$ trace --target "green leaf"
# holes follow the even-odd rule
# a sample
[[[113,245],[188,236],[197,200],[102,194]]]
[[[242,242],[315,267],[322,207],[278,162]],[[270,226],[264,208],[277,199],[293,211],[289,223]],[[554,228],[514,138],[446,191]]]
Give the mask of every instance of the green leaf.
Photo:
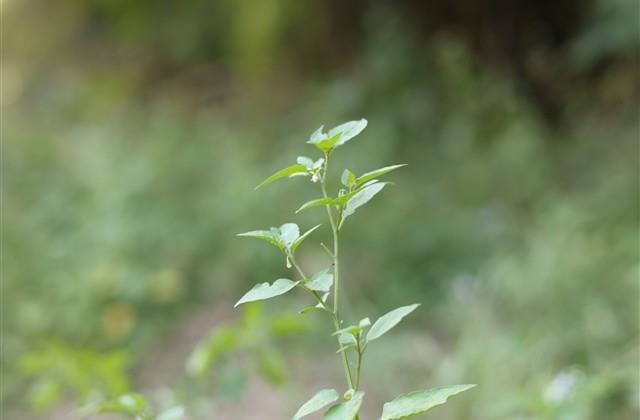
[[[336,143],[336,147],[344,144],[351,139],[356,136],[365,129],[368,123],[366,119],[363,119],[352,121],[347,122],[335,127],[329,131],[328,135],[333,136],[337,134],[341,134],[340,138]]]
[[[256,189],[269,184],[277,180],[297,174],[307,174],[307,167],[299,163],[282,169],[273,174],[263,181],[257,186],[254,188]]]
[[[126,414],[134,416],[143,414],[144,411],[147,405],[147,402],[143,395],[133,393],[125,394],[113,400],[104,402],[100,404],[96,407],[96,412],[105,413],[117,413]]]
[[[334,199],[330,197],[325,197],[327,198],[320,198],[309,201],[305,203],[299,208],[296,211],[296,213],[300,212],[307,209],[319,206],[329,205],[334,204]]]
[[[318,224],[304,233],[297,239],[295,241],[291,246],[290,248],[292,253],[296,253],[295,252],[301,243],[314,231],[322,225]]]
[[[302,405],[293,417],[293,420],[298,420],[323,408],[327,405],[332,403],[338,400],[339,396],[338,392],[334,389],[323,389],[315,394],[314,396]]]
[[[351,399],[342,403],[333,406],[325,413],[324,418],[326,420],[353,420],[359,412],[363,399],[365,393],[360,391],[355,393]]]
[[[313,133],[307,143],[313,144],[327,154],[335,148],[344,144],[352,138],[359,134],[367,125],[367,119],[360,119],[362,120],[351,121],[344,123],[333,128],[327,133],[323,132],[324,125],[322,126]]]
[[[356,183],[356,176],[352,172],[347,169],[345,169],[342,174],[341,178],[341,182],[344,186],[349,187],[353,187]]]
[[[393,310],[377,319],[367,334],[367,342],[373,341],[383,335],[395,326],[406,316],[415,310],[420,304],[414,304],[412,305],[404,306]]]
[[[162,412],[157,416],[155,420],[180,420],[184,418],[185,414],[184,407],[180,406],[176,406],[166,410]]]
[[[311,137],[307,143],[315,145],[317,148],[326,153],[329,153],[334,147],[340,138],[342,133],[338,133],[334,135],[329,135],[321,133],[318,135],[315,134],[319,132],[317,130]],[[320,126],[319,130],[323,129]]]
[[[237,236],[246,237],[251,237],[260,239],[268,242],[279,247],[281,246],[279,242],[279,238],[272,231],[260,230],[254,230],[256,231],[251,231],[243,233],[237,234]]]
[[[378,177],[399,168],[406,166],[408,164],[396,164],[398,165],[393,165],[374,170],[363,174],[355,180],[356,185],[359,185],[363,183]]]
[[[402,395],[390,402],[384,404],[381,420],[391,420],[398,419],[422,413],[434,407],[445,403],[449,397],[460,393],[477,386],[472,384],[466,385],[459,385],[416,391]]]
[[[244,303],[272,298],[283,294],[294,288],[299,282],[294,282],[288,279],[281,278],[276,280],[271,286],[268,282],[266,282],[256,285],[239,300],[234,306],[235,307]]]
[[[329,292],[333,284],[334,275],[329,273],[329,269],[327,269],[314,274],[305,285],[308,289],[321,292]]]
[[[288,248],[290,248],[296,240],[300,237],[300,233],[298,225],[294,223],[284,223],[279,229],[279,238],[281,243]]]
[[[369,201],[385,187],[386,183],[376,183],[366,187],[359,191],[348,200],[343,210],[341,220],[339,225],[341,226],[345,219],[354,213],[356,209],[367,203]]]

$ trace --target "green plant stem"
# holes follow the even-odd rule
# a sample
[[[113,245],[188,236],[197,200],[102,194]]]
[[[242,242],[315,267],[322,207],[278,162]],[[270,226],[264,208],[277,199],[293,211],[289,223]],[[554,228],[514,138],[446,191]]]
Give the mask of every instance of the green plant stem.
[[[360,383],[362,360],[364,353],[364,349],[361,347],[360,342],[360,337],[358,337],[357,340],[356,348],[357,352],[357,360],[356,375],[354,391],[358,391],[360,384]]]
[[[335,330],[338,331],[341,327],[339,300],[340,294],[339,259],[339,241],[338,228],[334,219],[330,204],[325,206],[331,227],[333,238],[333,250],[332,254],[334,274],[334,288],[333,311]],[[354,383],[346,351],[342,351],[341,356],[348,386],[352,389],[354,387]],[[328,197],[326,189],[326,177],[328,169],[329,155],[325,153],[325,161],[323,170],[323,174],[321,178],[321,188],[324,199]]]

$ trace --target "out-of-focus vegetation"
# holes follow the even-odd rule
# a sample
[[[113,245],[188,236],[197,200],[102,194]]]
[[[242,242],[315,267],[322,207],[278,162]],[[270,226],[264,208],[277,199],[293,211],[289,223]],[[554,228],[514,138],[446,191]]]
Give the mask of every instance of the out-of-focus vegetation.
[[[375,418],[377,404],[413,387],[469,381],[481,386],[437,413],[443,418],[633,419],[639,415],[638,362],[638,47],[637,2],[625,0],[584,2],[430,2],[196,1],[164,6],[154,2],[65,1],[56,3],[7,0],[0,2],[4,28],[2,71],[3,154],[2,260],[2,406],[7,419],[66,418],[78,406],[112,398],[134,389],[149,395],[160,409],[182,403],[192,418],[284,418],[313,389],[341,373],[331,357],[305,369],[294,362],[328,352],[294,321],[285,321],[279,334],[269,333],[284,311],[272,308],[255,336],[242,337],[244,351],[204,355],[216,359],[208,379],[194,379],[184,370],[193,348],[206,349],[207,338],[244,323],[230,309],[247,286],[281,273],[281,261],[268,250],[233,239],[237,231],[294,220],[306,224],[314,215],[280,216],[306,201],[300,182],[256,194],[251,190],[263,176],[293,160],[310,127],[364,117],[371,123],[357,148],[343,147],[345,158],[358,173],[394,162],[407,162],[391,199],[367,207],[368,217],[354,219],[343,241],[348,243],[344,281],[358,313],[381,314],[409,300],[423,302],[422,309],[397,336],[402,352],[372,349],[364,382],[373,390],[363,418]],[[310,248],[301,256],[309,265],[324,265],[324,250]],[[301,319],[307,328],[330,329],[309,314]],[[280,354],[296,366],[295,376],[283,371]],[[282,299],[283,305],[298,308],[295,296]]]

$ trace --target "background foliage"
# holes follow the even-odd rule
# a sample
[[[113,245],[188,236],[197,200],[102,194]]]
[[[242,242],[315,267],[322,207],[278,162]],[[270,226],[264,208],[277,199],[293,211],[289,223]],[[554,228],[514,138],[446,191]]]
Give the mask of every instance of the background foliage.
[[[300,179],[253,193],[259,179],[290,162],[316,126],[365,117],[371,124],[355,146],[341,149],[357,174],[395,162],[407,162],[389,196],[363,210],[344,236],[345,284],[358,313],[381,314],[410,300],[424,303],[393,342],[382,342],[368,357],[367,387],[375,390],[364,408],[365,418],[374,418],[378,404],[408,389],[465,381],[481,386],[438,411],[441,418],[631,419],[638,417],[638,337],[638,3],[629,0],[505,2],[495,0],[418,2],[277,0],[193,1],[168,6],[151,1],[113,2],[101,0],[56,2],[3,0],[0,4],[4,27],[2,71],[3,154],[2,397],[7,419],[66,418],[75,407],[132,389],[142,390],[162,407],[183,403],[193,418],[284,418],[314,389],[340,374],[327,346],[313,337],[329,328],[312,314],[295,319],[283,317],[284,308],[253,309],[239,317],[230,308],[247,286],[282,275],[282,261],[268,249],[233,238],[234,233],[293,220],[291,210],[308,200]],[[310,266],[326,263],[322,249],[306,248],[301,256]],[[302,302],[292,295],[281,300],[283,307],[298,309]],[[305,227],[316,219],[310,210],[295,217]],[[205,357],[196,367],[194,347]]]

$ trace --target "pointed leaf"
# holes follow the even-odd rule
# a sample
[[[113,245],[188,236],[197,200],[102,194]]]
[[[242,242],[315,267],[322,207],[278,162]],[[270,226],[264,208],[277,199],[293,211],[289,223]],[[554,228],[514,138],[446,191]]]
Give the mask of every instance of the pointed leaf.
[[[326,420],[353,420],[359,412],[363,399],[365,393],[360,391],[355,393],[351,399],[342,403],[333,406],[325,413],[324,418]]]
[[[330,197],[325,197],[327,198],[320,198],[309,201],[305,203],[299,208],[296,211],[296,213],[314,207],[320,206],[329,205],[333,204],[334,199]]]
[[[294,282],[288,279],[281,278],[276,280],[271,286],[268,282],[266,282],[256,285],[239,300],[234,306],[235,307],[244,303],[272,298],[283,294],[294,288],[299,282]]]
[[[399,168],[406,166],[408,164],[396,164],[398,165],[393,165],[385,167],[372,171],[365,173],[356,179],[356,184],[358,185],[378,177]]]
[[[305,285],[308,289],[321,292],[328,292],[331,288],[333,284],[333,274],[329,273],[329,269],[327,269],[314,274]]]
[[[328,134],[329,136],[333,136],[337,134],[341,134],[340,138],[336,143],[336,147],[342,145],[351,139],[356,136],[365,129],[368,123],[366,119],[362,119],[360,120],[350,121],[342,124],[331,129]]]
[[[381,420],[394,420],[422,413],[434,407],[445,403],[449,397],[460,393],[475,387],[477,385],[454,385],[456,386],[443,387],[417,391],[402,395],[390,402],[384,404]]]
[[[314,231],[322,225],[318,224],[304,233],[292,244],[290,248],[293,254],[295,252],[301,243]]]
[[[386,183],[375,183],[377,184],[370,185],[359,191],[351,198],[348,200],[342,213],[342,219],[341,217],[340,226],[344,221],[344,220],[356,211],[356,209],[367,203],[369,201],[385,187]]]
[[[261,230],[254,230],[256,231],[251,231],[243,233],[237,234],[237,236],[246,237],[251,237],[261,239],[279,247],[281,246],[278,236],[271,231]]]
[[[404,317],[414,311],[420,304],[414,304],[412,305],[404,306],[391,311],[379,318],[371,327],[367,335],[367,343],[378,338],[387,332],[400,322]]]
[[[298,420],[325,407],[325,406],[334,402],[338,400],[339,396],[338,392],[334,389],[323,389],[315,394],[315,395],[304,404],[300,408],[293,417],[293,420]]]
[[[282,169],[273,174],[259,184],[255,189],[262,187],[282,178],[288,177],[292,175],[297,174],[307,173],[307,169],[304,165],[300,164],[296,164]]]

